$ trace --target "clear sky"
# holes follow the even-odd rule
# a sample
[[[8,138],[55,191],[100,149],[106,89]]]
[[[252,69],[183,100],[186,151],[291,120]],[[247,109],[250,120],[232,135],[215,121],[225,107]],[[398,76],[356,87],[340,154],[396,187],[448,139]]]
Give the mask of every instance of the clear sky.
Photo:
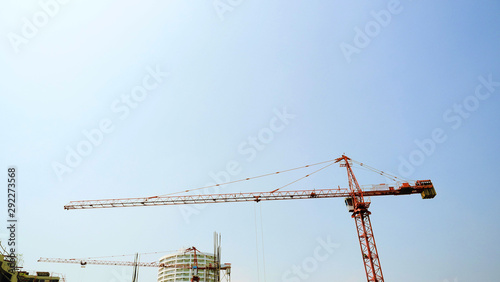
[[[303,200],[207,205],[203,210],[172,206],[64,211],[63,206],[73,200],[155,196],[197,187],[216,181],[234,180],[333,159],[344,153],[360,162],[413,179],[432,179],[438,194],[434,200],[421,200],[419,195],[373,198],[371,219],[386,281],[498,281],[500,245],[496,241],[500,234],[498,193],[500,101],[500,1],[279,1],[261,2],[248,0],[158,1],[3,0],[0,5],[0,130],[0,166],[6,179],[9,165],[18,167],[18,246],[26,269],[63,272],[70,281],[129,282],[132,270],[125,267],[60,265],[35,262],[40,257],[77,258],[172,250],[193,246],[205,252],[212,251],[212,232],[222,232],[223,261],[233,264],[232,279],[238,282],[273,281],[366,281],[353,219],[349,216],[342,199]],[[335,165],[287,188],[298,189],[346,187],[346,170]],[[248,191],[270,191],[314,170],[310,169],[222,188],[221,192]],[[382,177],[356,169],[360,184],[374,184],[388,181]],[[141,269],[140,281],[156,281],[156,269]],[[2,211],[7,221],[7,183],[3,180]],[[4,246],[8,235],[6,228],[0,234]],[[143,261],[158,259],[160,255],[143,256]]]

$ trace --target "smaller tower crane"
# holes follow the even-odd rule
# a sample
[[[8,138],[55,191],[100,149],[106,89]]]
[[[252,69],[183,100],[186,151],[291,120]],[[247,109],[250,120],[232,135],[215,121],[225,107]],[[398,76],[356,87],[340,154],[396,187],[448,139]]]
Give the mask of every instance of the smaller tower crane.
[[[84,259],[74,259],[52,258],[40,258],[37,262],[58,263],[80,264],[83,268],[87,265],[112,265],[121,266],[146,267],[166,268],[189,269],[193,269],[193,275],[190,282],[199,282],[200,278],[198,274],[198,270],[220,271],[224,271],[223,278],[230,282],[231,264],[229,263],[225,263],[221,264],[220,262],[216,261],[207,265],[199,266],[198,264],[197,255],[198,249],[194,247],[186,249],[184,253],[190,252],[194,252],[194,257],[193,264],[168,264],[156,262],[138,262],[136,257],[136,261],[112,261],[106,260]]]

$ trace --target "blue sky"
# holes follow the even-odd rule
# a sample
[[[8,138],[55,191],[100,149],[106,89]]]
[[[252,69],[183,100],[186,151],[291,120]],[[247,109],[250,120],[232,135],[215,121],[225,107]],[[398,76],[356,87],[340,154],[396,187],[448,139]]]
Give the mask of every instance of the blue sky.
[[[318,1],[314,2],[194,1],[57,1],[2,1],[0,12],[0,76],[1,164],[5,172],[10,164],[18,167],[19,250],[24,256],[25,268],[63,272],[70,281],[127,281],[122,277],[133,275],[130,268],[41,264],[35,261],[40,257],[92,257],[172,250],[193,245],[203,251],[212,251],[212,231],[222,232],[223,261],[233,263],[232,281],[366,281],[353,220],[340,199],[211,205],[188,216],[185,209],[170,206],[104,210],[66,211],[62,207],[72,200],[154,196],[204,186],[233,165],[230,181],[332,159],[345,153],[354,159],[412,179],[432,179],[438,194],[434,200],[421,200],[419,196],[372,198],[372,222],[385,278],[389,281],[494,281],[499,276],[496,239],[499,234],[496,173],[499,169],[500,47],[499,1]],[[347,185],[345,169],[334,166],[292,186],[289,189],[332,188]],[[223,188],[220,192],[272,190],[312,171],[307,170]],[[336,245],[322,262],[314,258],[314,252],[326,239]],[[378,184],[388,180],[356,169],[360,184]],[[141,281],[155,281],[156,269],[141,269]],[[310,266],[302,277],[293,273],[294,266],[305,266]],[[153,262],[159,255],[142,257]],[[4,243],[8,234],[4,230],[0,238]],[[7,203],[5,192],[0,198]]]

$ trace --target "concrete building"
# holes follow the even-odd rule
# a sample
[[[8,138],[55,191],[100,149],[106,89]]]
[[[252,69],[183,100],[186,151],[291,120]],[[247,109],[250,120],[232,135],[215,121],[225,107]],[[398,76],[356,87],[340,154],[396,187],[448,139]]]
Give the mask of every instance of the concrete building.
[[[158,271],[158,282],[168,282],[187,281],[191,281],[193,274],[193,269],[177,268],[165,268],[160,267]],[[194,252],[186,252],[182,249],[177,252],[177,253],[164,256],[158,262],[168,265],[178,264],[189,265],[193,265],[194,261]],[[214,265],[214,255],[207,253],[197,252],[198,267],[202,267],[207,266],[210,264]],[[208,270],[201,269],[197,272],[201,282],[215,282],[214,273]]]
[[[41,281],[46,282],[60,282],[60,277],[52,276],[51,273],[43,271],[39,271],[35,274],[31,275],[26,271],[20,271],[11,269],[10,261],[7,256],[0,251],[0,282],[37,282]]]

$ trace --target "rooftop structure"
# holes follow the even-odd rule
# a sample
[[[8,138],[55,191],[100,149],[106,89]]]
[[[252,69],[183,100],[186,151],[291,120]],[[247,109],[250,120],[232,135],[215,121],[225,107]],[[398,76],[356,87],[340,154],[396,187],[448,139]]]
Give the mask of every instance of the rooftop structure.
[[[61,278],[53,276],[49,272],[37,271],[36,274],[31,275],[26,271],[12,270],[11,263],[6,258],[3,254],[0,254],[0,282],[36,282],[40,281],[49,282],[59,282]]]

